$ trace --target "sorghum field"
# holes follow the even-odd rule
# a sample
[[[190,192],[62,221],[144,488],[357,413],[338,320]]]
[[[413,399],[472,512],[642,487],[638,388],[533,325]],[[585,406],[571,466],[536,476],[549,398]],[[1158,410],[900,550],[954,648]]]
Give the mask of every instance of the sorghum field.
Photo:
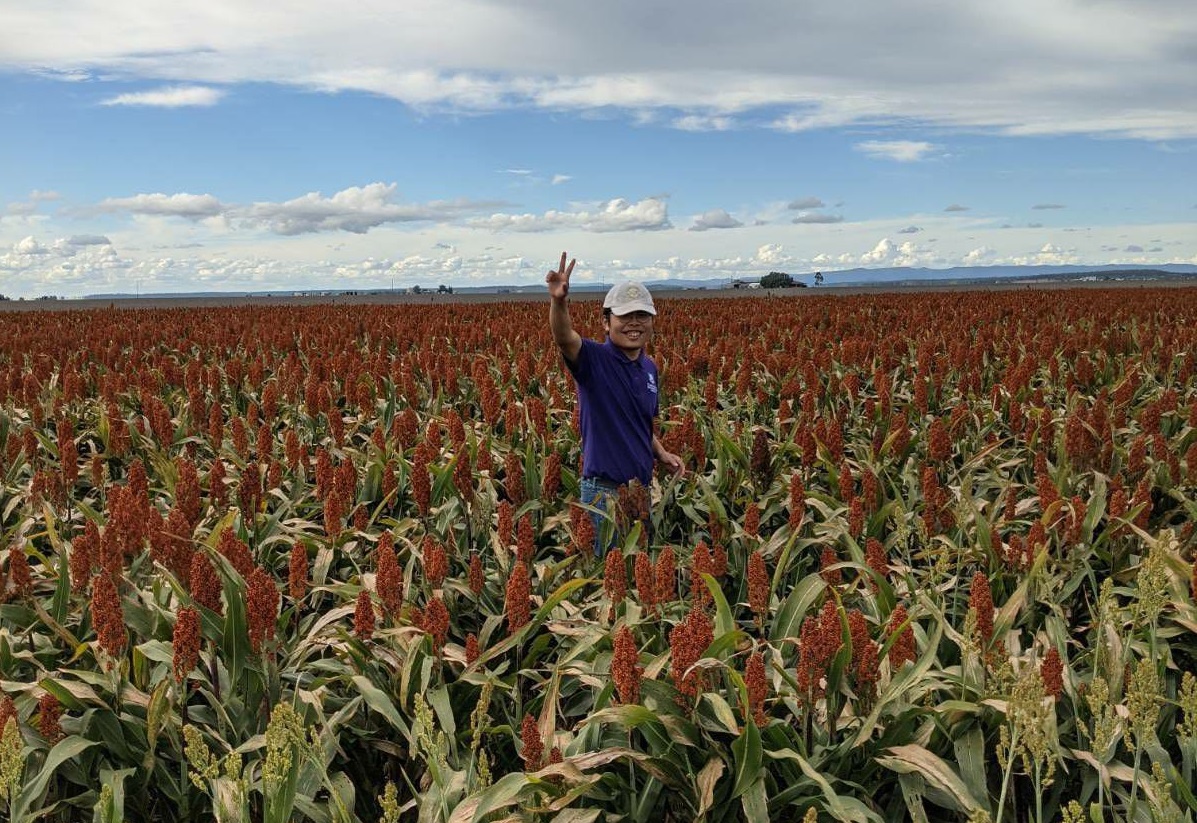
[[[601,561],[585,550],[592,527],[576,501],[579,453],[572,386],[547,333],[547,303],[118,310],[0,314],[0,558],[4,582],[0,621],[0,807],[12,821],[558,821],[1192,821],[1197,813],[1197,576],[1193,564],[1197,510],[1197,289],[1124,289],[664,301],[653,353],[663,372],[661,435],[690,471],[623,494],[618,519],[627,539]],[[583,333],[600,334],[597,304],[577,303],[572,314]]]

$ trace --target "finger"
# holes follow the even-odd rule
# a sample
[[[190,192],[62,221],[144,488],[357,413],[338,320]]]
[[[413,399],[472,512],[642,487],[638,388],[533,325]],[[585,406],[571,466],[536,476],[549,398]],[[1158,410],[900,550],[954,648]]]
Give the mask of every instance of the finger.
[[[559,272],[564,272],[566,267],[567,254],[564,250],[561,255],[560,263],[558,269]]]
[[[571,275],[575,265],[577,259],[571,259],[568,266],[565,270],[565,276],[567,280]]]

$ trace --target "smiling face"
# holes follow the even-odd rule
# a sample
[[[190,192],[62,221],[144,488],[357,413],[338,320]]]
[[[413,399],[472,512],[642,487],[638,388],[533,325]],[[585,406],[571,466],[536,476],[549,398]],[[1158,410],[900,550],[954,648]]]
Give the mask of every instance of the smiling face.
[[[642,349],[651,341],[653,333],[653,315],[644,311],[636,311],[620,316],[613,313],[604,318],[604,328],[614,345],[631,359],[638,357]]]

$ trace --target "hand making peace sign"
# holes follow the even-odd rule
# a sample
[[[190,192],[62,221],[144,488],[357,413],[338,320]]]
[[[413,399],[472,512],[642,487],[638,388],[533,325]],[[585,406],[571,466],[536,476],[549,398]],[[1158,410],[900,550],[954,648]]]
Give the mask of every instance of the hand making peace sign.
[[[548,286],[550,297],[554,299],[563,299],[569,294],[569,280],[576,262],[575,258],[570,260],[566,266],[567,254],[563,250],[558,270],[548,272],[545,279]]]

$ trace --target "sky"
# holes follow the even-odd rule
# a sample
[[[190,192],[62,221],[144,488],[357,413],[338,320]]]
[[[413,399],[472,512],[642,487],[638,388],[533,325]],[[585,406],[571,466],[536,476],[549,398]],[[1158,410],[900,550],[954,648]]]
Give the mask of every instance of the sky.
[[[1197,264],[1197,4],[1187,0],[1071,0],[807,0],[686,0],[402,0],[259,2],[255,0],[56,0],[52,3],[0,1],[0,292],[10,297],[96,294],[537,284],[565,249],[578,258],[574,281],[713,279],[863,268],[1010,265]]]

